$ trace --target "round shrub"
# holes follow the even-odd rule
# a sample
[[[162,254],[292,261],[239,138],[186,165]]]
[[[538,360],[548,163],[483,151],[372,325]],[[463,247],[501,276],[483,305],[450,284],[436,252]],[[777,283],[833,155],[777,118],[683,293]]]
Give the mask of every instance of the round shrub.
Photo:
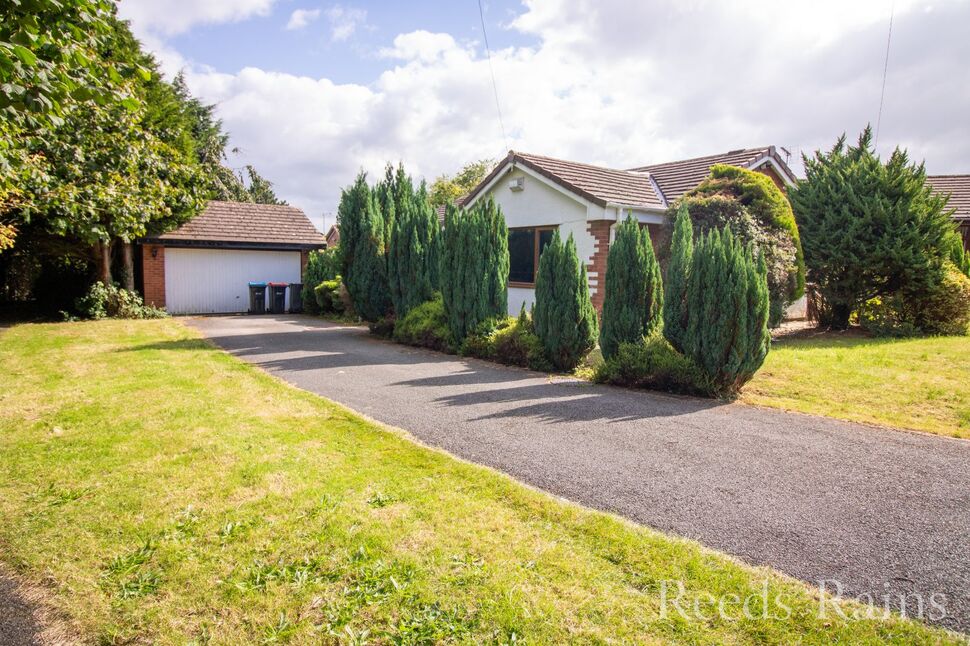
[[[546,356],[541,342],[534,332],[531,321],[525,313],[524,307],[518,318],[507,317],[498,321],[490,321],[481,325],[467,337],[462,345],[461,354],[510,365],[529,368],[540,371],[548,371],[553,368]]]
[[[342,314],[345,310],[345,303],[343,297],[342,280],[339,274],[334,280],[325,280],[320,283],[313,289],[314,299],[318,313],[325,314]]]
[[[127,319],[144,319],[163,318],[167,316],[165,310],[149,305],[145,305],[141,297],[138,293],[125,290],[113,285],[106,285],[99,281],[94,283],[86,294],[76,300],[75,307],[81,317],[92,319],[114,318]]]
[[[393,329],[393,339],[400,343],[448,352],[452,351],[453,344],[447,316],[444,309],[441,294],[435,294],[433,299],[411,309],[403,318],[395,322]]]
[[[875,336],[909,337],[922,334],[965,335],[970,331],[970,279],[952,263],[946,262],[943,267],[940,278],[918,294],[899,292],[889,296],[870,299],[857,312],[859,325]]]
[[[683,204],[687,206],[695,232],[700,233],[730,226],[735,236],[745,245],[753,244],[764,256],[767,268],[770,299],[769,325],[774,327],[782,321],[785,308],[804,294],[805,278],[805,266],[798,229],[789,201],[771,179],[762,173],[727,165],[714,165],[711,170],[711,175],[671,208],[669,221],[673,222],[677,209]]]

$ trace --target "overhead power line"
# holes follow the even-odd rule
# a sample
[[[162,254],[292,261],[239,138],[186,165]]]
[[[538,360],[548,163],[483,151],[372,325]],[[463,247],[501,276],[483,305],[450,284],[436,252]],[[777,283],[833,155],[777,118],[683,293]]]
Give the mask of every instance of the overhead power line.
[[[506,133],[504,125],[495,76],[490,53],[490,48],[488,42],[487,33],[482,0],[478,0],[478,5],[484,41],[492,84],[499,122],[505,147],[505,151],[509,149],[508,139]]]
[[[884,68],[880,98],[874,142],[874,147],[878,146],[879,137],[884,100],[890,51],[895,1],[892,2],[891,9],[884,65]]]

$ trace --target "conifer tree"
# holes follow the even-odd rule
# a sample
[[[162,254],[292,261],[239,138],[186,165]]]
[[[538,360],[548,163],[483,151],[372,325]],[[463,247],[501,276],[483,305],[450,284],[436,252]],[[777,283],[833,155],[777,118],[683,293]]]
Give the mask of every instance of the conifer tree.
[[[460,344],[467,335],[483,321],[504,316],[507,311],[507,281],[509,269],[507,230],[503,216],[492,200],[478,203],[469,210],[448,206],[442,240],[439,281],[446,313],[455,342]]]
[[[693,253],[687,291],[688,323],[684,351],[709,377],[718,394],[733,396],[762,364],[767,353],[770,340],[768,329],[769,301],[766,265],[762,257],[755,259],[750,248],[745,248],[733,235],[729,227],[721,231],[715,229],[700,237]]]
[[[354,216],[357,238],[354,243],[353,254],[345,278],[347,288],[356,311],[364,320],[373,322],[379,320],[387,315],[391,306],[387,275],[387,266],[384,236],[384,222],[377,204],[375,193],[368,189],[359,197],[363,197],[363,203]],[[345,242],[342,236],[341,248]]]
[[[595,345],[597,334],[597,317],[590,299],[586,270],[579,260],[572,234],[563,245],[557,229],[541,254],[536,280],[536,295],[533,317],[534,328],[552,364],[560,370],[572,370]]]
[[[361,170],[352,186],[342,191],[337,214],[337,222],[340,232],[340,274],[344,277],[345,281],[349,280],[351,267],[353,263],[359,241],[363,238],[362,219],[366,204],[370,197],[370,192],[365,173]]]
[[[427,200],[426,190],[423,182],[419,191],[415,193],[410,177],[403,175],[401,168],[395,180],[394,209],[396,215],[388,255],[388,277],[396,318],[402,318],[413,308],[430,299],[437,281],[437,217]]]
[[[687,288],[693,253],[693,228],[686,205],[682,203],[676,217],[671,246],[670,259],[664,284],[663,321],[663,329],[664,335],[674,348],[683,353],[684,352],[688,321],[687,312]]]
[[[621,343],[636,342],[651,334],[660,327],[663,298],[660,271],[647,228],[643,227],[630,215],[617,229],[615,241],[610,245],[605,281],[605,296],[600,334],[600,348],[606,360],[615,354]]]

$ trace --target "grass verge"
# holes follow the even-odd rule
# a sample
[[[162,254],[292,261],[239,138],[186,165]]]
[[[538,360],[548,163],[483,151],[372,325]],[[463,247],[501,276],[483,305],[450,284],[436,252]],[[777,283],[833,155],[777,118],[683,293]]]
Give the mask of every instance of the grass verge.
[[[543,495],[500,475],[415,444],[332,403],[290,387],[213,348],[175,320],[22,325],[0,334],[0,515],[0,558],[28,581],[40,582],[85,640],[100,643],[557,643],[957,643],[956,636],[899,618],[852,618],[862,607],[849,601],[838,606],[851,616],[818,616],[819,601],[810,589],[768,569],[743,566],[718,553]],[[661,602],[665,581],[682,582],[688,618]],[[733,599],[766,598],[766,613],[747,618]],[[711,600],[728,599],[728,614],[721,618]],[[706,620],[689,610],[696,603]]]

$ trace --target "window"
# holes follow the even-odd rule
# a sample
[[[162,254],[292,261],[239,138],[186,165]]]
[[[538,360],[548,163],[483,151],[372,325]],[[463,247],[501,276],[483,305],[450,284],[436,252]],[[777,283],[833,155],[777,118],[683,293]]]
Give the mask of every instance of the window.
[[[538,269],[538,263],[541,252],[551,240],[555,227],[542,227],[540,228],[522,228],[510,229],[508,241],[510,260],[509,284],[515,286],[532,286],[535,282],[535,276]]]

